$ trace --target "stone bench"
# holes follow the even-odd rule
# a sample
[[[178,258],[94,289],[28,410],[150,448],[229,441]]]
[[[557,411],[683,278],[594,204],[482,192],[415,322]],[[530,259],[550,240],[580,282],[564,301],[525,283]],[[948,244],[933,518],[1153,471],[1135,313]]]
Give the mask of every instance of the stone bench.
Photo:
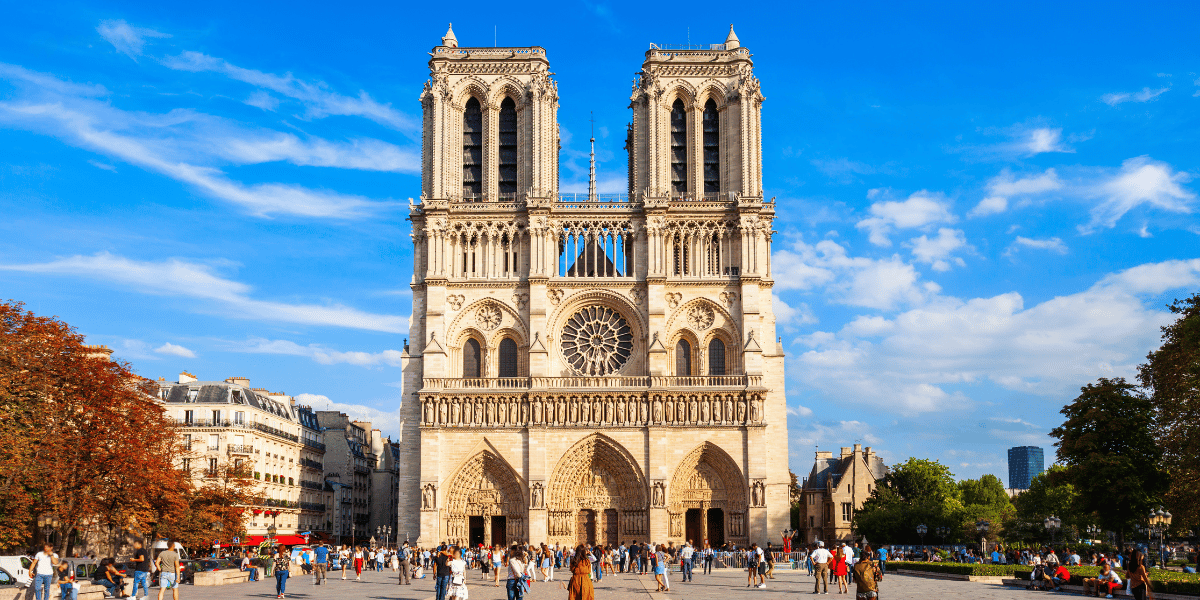
[[[1003,576],[982,576],[936,572],[930,571],[921,571],[905,569],[888,570],[889,573],[907,576],[911,576],[938,579],[977,582],[998,584],[1002,582]]]
[[[1158,592],[1154,592],[1154,598],[1157,600],[1197,600],[1197,596],[1192,596],[1176,594],[1170,594]],[[1033,582],[1029,579],[1013,578],[1005,578],[1002,583],[1007,586],[1022,587],[1026,587]],[[1075,585],[1062,585],[1060,589],[1064,592],[1068,592],[1072,594],[1083,594],[1083,587]],[[1114,598],[1132,598],[1132,596],[1126,594],[1123,586],[1113,592]],[[1040,583],[1035,591],[1041,590]]]
[[[249,581],[250,571],[243,571],[239,569],[223,569],[216,571],[201,571],[194,574],[193,586],[213,586],[243,583]]]

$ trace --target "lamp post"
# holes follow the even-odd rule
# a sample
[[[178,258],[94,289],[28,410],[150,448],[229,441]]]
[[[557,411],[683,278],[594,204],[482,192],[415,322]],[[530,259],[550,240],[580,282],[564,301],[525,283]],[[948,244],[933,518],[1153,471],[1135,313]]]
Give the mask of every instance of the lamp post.
[[[1054,545],[1055,535],[1058,529],[1060,529],[1062,524],[1061,519],[1055,516],[1050,516],[1044,520],[1044,526],[1051,534],[1051,549]]]
[[[52,535],[59,527],[61,523],[55,514],[43,514],[38,517],[38,525],[41,529],[43,534],[43,541],[49,544]]]
[[[923,522],[916,527],[917,532],[920,537],[923,550],[925,549],[924,544],[924,537],[928,531],[928,528]]]
[[[985,556],[987,554],[986,537],[990,526],[990,522],[981,518],[976,523],[977,532],[981,535],[981,555]]]
[[[352,535],[352,542],[351,547],[353,548],[357,547],[356,544],[356,523],[352,521],[351,525]]]
[[[1149,516],[1149,521],[1152,532],[1159,534],[1159,553],[1161,561],[1164,565],[1166,561],[1165,552],[1165,534],[1171,524],[1172,518],[1171,512],[1165,512],[1161,506],[1156,510],[1152,510]]]
[[[221,521],[217,520],[212,523],[211,527],[215,534],[213,553],[213,557],[216,558],[219,556],[220,540],[223,525]]]
[[[940,526],[936,528],[936,534],[942,541],[942,545],[945,545],[945,540],[948,536],[950,532],[950,528],[947,526]]]
[[[1094,524],[1091,524],[1087,526],[1086,530],[1089,536],[1089,541],[1096,540],[1101,532],[1101,528]]]

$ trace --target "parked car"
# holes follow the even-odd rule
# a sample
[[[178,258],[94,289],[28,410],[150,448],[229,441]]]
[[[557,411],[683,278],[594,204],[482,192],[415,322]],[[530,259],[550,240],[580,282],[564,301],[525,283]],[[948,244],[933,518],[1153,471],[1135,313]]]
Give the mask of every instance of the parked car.
[[[98,567],[100,561],[98,559],[82,558],[76,557],[63,559],[70,565],[77,581],[87,581],[92,579]]]
[[[0,589],[10,589],[15,587],[19,588],[25,587],[29,584],[21,585],[17,577],[11,574],[4,568],[0,567]]]
[[[32,584],[32,576],[28,573],[29,568],[32,564],[32,558],[22,555],[15,555],[13,556],[0,556],[0,568],[9,574],[9,577],[15,581],[17,586],[22,588],[27,587]]]
[[[200,561],[189,559],[183,559],[179,561],[181,571],[179,580],[180,584],[194,584],[194,576],[197,571],[203,570],[200,565]]]

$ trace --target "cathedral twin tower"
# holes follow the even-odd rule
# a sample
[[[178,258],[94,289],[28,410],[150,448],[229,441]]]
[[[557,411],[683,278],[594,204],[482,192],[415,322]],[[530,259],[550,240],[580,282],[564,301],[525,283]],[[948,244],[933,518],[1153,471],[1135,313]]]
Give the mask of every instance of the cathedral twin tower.
[[[544,48],[460,47],[451,29],[431,54],[430,77],[420,98],[423,111],[422,195],[410,214],[414,252],[412,343],[405,347],[399,532],[424,546],[444,541],[463,544],[672,542],[765,544],[790,526],[783,351],[776,342],[770,257],[774,204],[762,199],[760,94],[751,59],[731,29],[724,44],[676,49],[651,45],[631,94],[632,121],[628,129],[628,194],[562,194],[558,188],[557,89]]]

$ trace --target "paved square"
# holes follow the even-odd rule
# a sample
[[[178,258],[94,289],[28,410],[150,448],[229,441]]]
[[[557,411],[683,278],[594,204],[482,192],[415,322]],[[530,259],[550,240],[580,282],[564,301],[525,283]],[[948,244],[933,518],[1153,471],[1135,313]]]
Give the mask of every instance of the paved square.
[[[728,600],[735,598],[783,599],[810,595],[814,580],[804,571],[779,570],[774,580],[768,580],[766,589],[750,589],[746,587],[745,571],[721,568],[708,576],[697,574],[694,583],[678,582],[678,573],[671,573],[672,592],[664,594],[654,593],[655,581],[652,575],[641,576],[625,574],[606,577],[595,585],[597,598],[667,600],[679,599]],[[432,578],[417,580],[410,586],[398,586],[396,574],[389,570],[382,573],[364,572],[362,581],[342,580],[336,571],[325,586],[313,586],[311,577],[301,575],[288,579],[287,599],[304,600],[430,600],[434,598]],[[990,584],[940,580],[889,574],[881,584],[881,600],[956,598],[969,598],[973,600],[994,600],[1030,597],[1030,591]],[[271,578],[254,583],[212,587],[182,586],[180,600],[233,600],[274,598],[275,580]],[[470,600],[502,600],[507,598],[502,580],[500,588],[492,587],[491,581],[484,582],[475,570],[468,580]],[[547,583],[536,582],[526,598],[530,600],[565,599],[564,581]],[[836,587],[831,586],[830,595],[837,596]]]

